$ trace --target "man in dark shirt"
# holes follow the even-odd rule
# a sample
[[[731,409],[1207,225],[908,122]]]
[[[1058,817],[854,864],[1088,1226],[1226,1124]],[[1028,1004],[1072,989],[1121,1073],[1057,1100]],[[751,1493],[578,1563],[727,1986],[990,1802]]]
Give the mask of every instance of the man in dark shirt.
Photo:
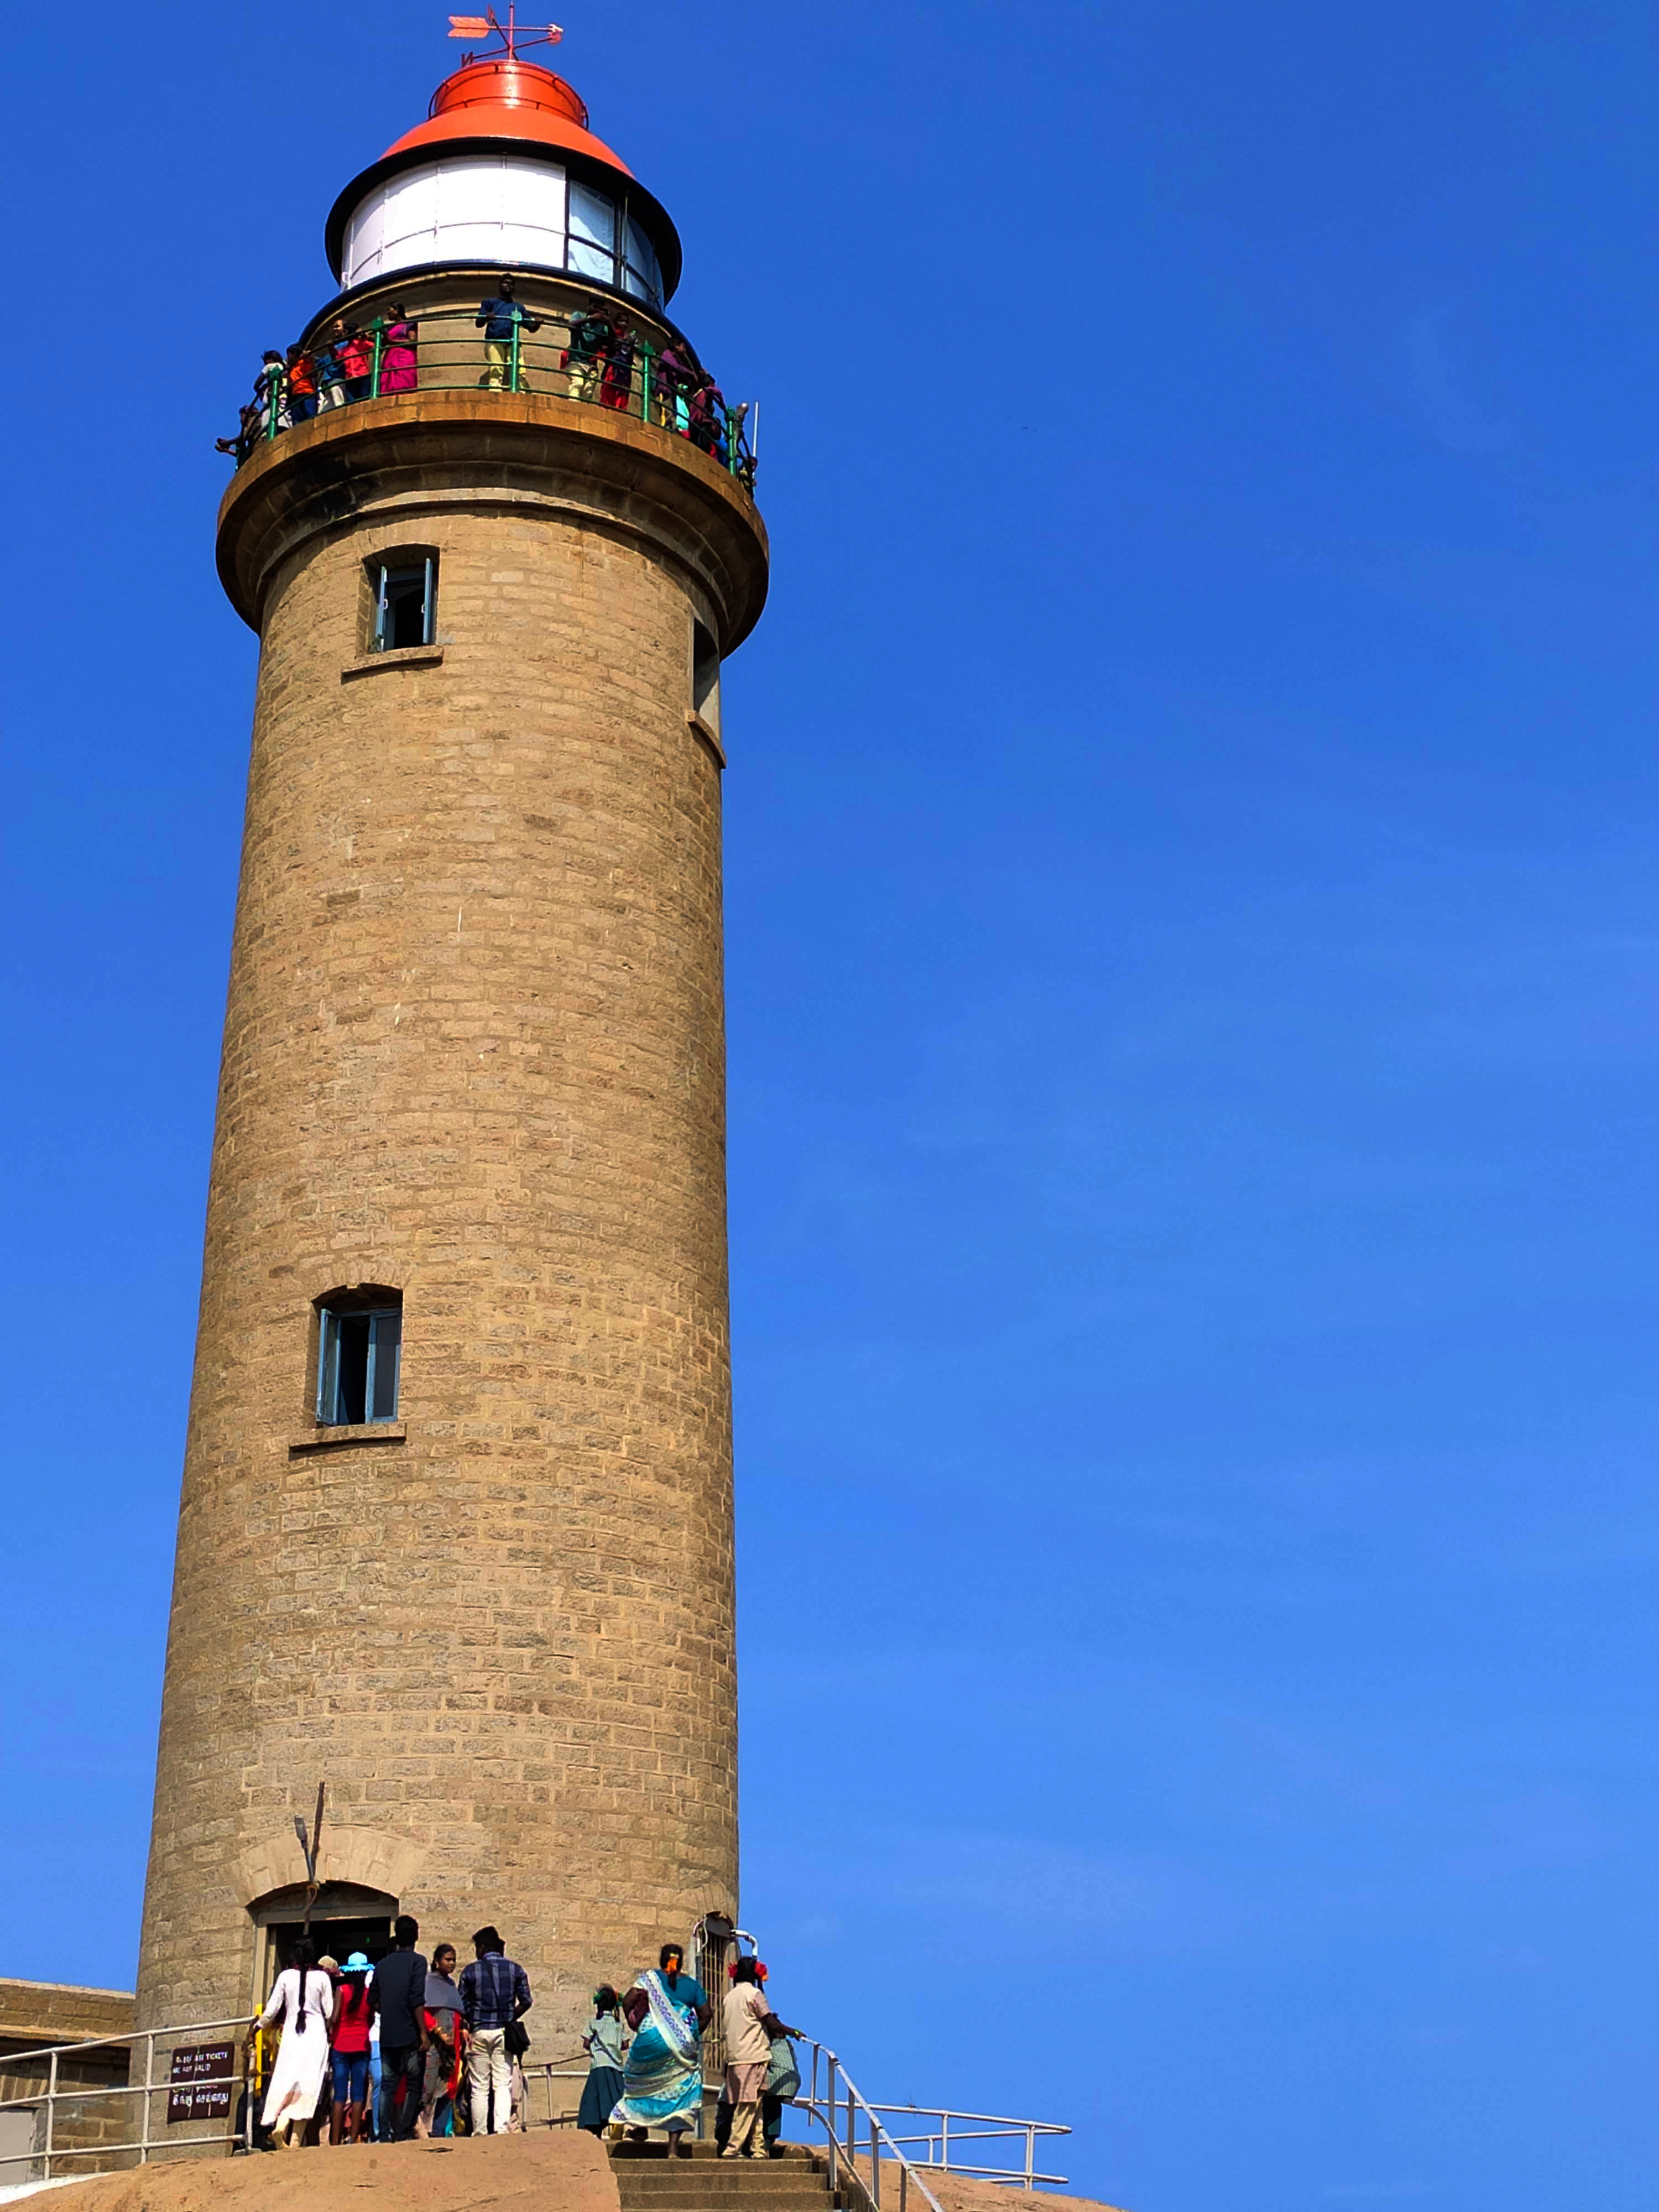
[[[501,392],[506,381],[517,375],[510,388],[521,391],[528,388],[523,372],[521,349],[514,346],[514,333],[533,332],[541,327],[540,319],[516,302],[516,278],[509,273],[501,279],[497,295],[482,301],[475,324],[484,331],[487,369],[480,382],[488,390]]]
[[[414,1948],[419,1931],[415,1917],[404,1914],[394,1922],[394,1949],[376,1967],[374,1985],[380,2014],[384,2139],[397,2141],[410,2140],[422,2107],[424,2065],[420,2009],[423,2002],[428,1969],[426,1959]]]
[[[507,2133],[511,2107],[511,2065],[506,2045],[507,2027],[530,2009],[533,2000],[524,1968],[504,1955],[503,1939],[492,1924],[474,1934],[475,1960],[464,1968],[459,1981],[462,2006],[469,2033],[468,2072],[472,2134]]]

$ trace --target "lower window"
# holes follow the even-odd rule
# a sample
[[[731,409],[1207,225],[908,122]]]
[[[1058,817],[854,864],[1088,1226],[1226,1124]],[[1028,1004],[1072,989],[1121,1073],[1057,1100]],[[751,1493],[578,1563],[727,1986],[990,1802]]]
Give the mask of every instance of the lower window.
[[[325,1306],[320,1313],[317,1419],[322,1425],[357,1425],[398,1419],[402,1314],[400,1306],[349,1309]]]

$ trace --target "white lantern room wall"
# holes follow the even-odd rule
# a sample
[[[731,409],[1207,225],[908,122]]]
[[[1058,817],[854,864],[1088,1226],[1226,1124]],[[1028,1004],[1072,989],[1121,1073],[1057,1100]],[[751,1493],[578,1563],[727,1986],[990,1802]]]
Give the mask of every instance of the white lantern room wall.
[[[562,166],[523,157],[465,155],[440,160],[402,171],[374,189],[355,210],[345,228],[341,274],[346,289],[395,270],[436,264],[478,261],[566,271],[607,283],[660,307],[663,287],[656,255],[641,228],[612,197],[568,179]]]

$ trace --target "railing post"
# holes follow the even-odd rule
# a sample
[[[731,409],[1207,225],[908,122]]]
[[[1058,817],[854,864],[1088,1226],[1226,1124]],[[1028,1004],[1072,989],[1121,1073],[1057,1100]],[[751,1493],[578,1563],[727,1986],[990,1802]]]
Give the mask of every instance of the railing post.
[[[1026,2192],[1030,2193],[1034,2187],[1036,2130],[1035,2125],[1028,2124],[1024,2187]]]
[[[49,2181],[52,2178],[52,2166],[58,2069],[58,2052],[55,2048],[50,2055],[46,2136],[44,2147],[44,2179]]]
[[[875,2115],[872,2110],[869,2116],[872,2173],[872,2196],[878,2212],[880,2206],[880,2176],[879,2130]]]
[[[155,2054],[155,2036],[153,2031],[146,2033],[144,2084],[140,2146],[140,2164],[147,2164],[149,2147]]]
[[[725,410],[726,434],[728,472],[735,476],[738,473],[738,462],[737,434],[739,425],[736,411],[728,406]]]
[[[826,2096],[827,2125],[830,2156],[830,2186],[833,2197],[838,2185],[838,2147],[836,2132],[836,2063],[833,2054],[826,2054]]]
[[[515,307],[511,327],[510,390],[516,395],[520,390],[520,329],[518,311]]]
[[[641,387],[640,412],[641,420],[648,422],[651,419],[652,354],[648,342],[641,339],[638,349],[641,364]]]
[[[267,441],[273,441],[277,434],[279,413],[284,398],[286,379],[283,372],[276,371],[268,380],[266,434]]]
[[[940,2162],[941,2170],[946,2172],[950,2170],[949,2132],[949,2112],[941,2112]]]
[[[371,379],[371,398],[378,398],[380,394],[380,383],[386,324],[384,317],[377,317],[373,327],[374,344]]]

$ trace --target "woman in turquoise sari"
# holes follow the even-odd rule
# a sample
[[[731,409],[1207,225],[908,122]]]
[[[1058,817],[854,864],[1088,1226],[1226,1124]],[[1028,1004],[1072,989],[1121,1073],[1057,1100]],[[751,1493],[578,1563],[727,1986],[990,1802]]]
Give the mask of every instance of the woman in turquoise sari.
[[[671,2154],[690,2157],[686,2135],[696,2124],[702,2106],[701,2038],[712,2010],[701,1984],[681,1971],[684,1954],[678,1945],[666,1944],[660,1952],[659,1969],[643,1972],[623,2000],[623,2010],[635,2037],[624,2064],[624,2094],[610,2117],[639,2141],[649,2128],[662,2127],[669,2132]]]

